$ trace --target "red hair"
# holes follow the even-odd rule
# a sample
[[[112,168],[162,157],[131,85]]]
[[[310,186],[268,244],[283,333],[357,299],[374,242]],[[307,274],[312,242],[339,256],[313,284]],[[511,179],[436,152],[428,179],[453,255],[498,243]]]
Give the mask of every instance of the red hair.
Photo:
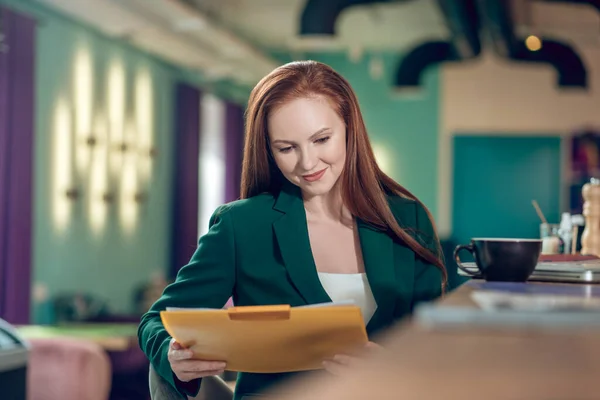
[[[267,121],[270,112],[290,100],[305,97],[322,96],[327,98],[338,114],[345,122],[347,134],[347,154],[344,169],[342,173],[341,191],[344,204],[355,217],[381,230],[390,231],[401,241],[405,243],[421,258],[439,268],[442,274],[442,286],[447,284],[447,273],[442,257],[441,247],[430,212],[415,196],[384,173],[378,166],[369,140],[356,95],[348,82],[330,67],[316,61],[299,61],[286,64],[274,70],[257,84],[251,93],[246,113],[245,141],[241,182],[241,198],[249,198],[265,192],[278,193],[285,179],[274,162],[269,145]],[[394,195],[414,200],[424,208],[434,229],[433,247],[425,246],[400,226],[391,210],[385,194]]]

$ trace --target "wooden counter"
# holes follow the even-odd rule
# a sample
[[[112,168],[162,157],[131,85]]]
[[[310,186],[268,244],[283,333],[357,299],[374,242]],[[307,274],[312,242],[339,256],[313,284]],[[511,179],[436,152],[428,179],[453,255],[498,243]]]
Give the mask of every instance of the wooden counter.
[[[572,329],[499,329],[468,326],[452,327],[423,326],[416,321],[403,323],[388,332],[384,341],[385,352],[353,370],[346,377],[336,378],[324,375],[313,381],[300,381],[289,387],[291,393],[276,395],[277,399],[297,400],[310,398],[314,400],[363,399],[433,399],[437,400],[458,399],[563,399],[567,400],[600,399],[600,331],[597,326]],[[440,301],[439,305],[478,307],[470,298],[472,287],[467,283]]]

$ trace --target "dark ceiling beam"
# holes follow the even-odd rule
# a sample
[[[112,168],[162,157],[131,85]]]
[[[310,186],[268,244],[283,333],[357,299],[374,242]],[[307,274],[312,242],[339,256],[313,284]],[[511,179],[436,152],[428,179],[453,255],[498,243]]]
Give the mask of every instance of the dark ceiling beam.
[[[302,12],[300,23],[300,35],[335,35],[335,25],[338,18],[342,11],[352,6],[365,5],[379,3],[385,3],[413,1],[414,0],[308,0]]]
[[[579,4],[588,5],[594,8],[600,13],[600,0],[544,0],[547,2],[553,2],[570,3],[574,3]]]
[[[481,43],[479,35],[480,27],[479,15],[476,4],[476,0],[436,0],[451,35],[451,42],[458,56],[462,59],[467,59],[478,56],[481,51]]]
[[[587,71],[583,62],[575,50],[569,45],[559,41],[541,38],[542,45],[539,50],[533,51],[527,47],[524,39],[516,36],[512,15],[512,10],[508,1],[488,0],[478,0],[479,8],[481,15],[482,24],[487,30],[492,41],[492,47],[500,56],[514,61],[547,64],[552,66],[558,74],[557,84],[561,87],[572,87],[587,88]]]
[[[395,78],[393,84],[395,88],[417,87],[422,84],[422,78],[424,73],[428,68],[441,63],[451,61],[458,61],[458,57],[453,46],[450,42],[438,41],[434,42],[427,42],[420,45],[415,48],[402,58],[396,71]]]
[[[482,47],[479,34],[480,28],[479,14],[477,9],[476,0],[436,0],[450,33],[450,41],[430,41],[417,46],[402,58],[397,69],[393,84],[397,88],[421,86],[423,73],[430,67],[446,62],[453,62],[471,59],[480,55]]]

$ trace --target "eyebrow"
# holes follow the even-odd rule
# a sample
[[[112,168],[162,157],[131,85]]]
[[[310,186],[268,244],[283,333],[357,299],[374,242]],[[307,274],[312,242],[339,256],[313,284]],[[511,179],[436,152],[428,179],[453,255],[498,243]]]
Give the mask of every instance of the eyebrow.
[[[331,129],[329,127],[325,127],[323,128],[322,128],[317,131],[310,136],[309,139],[310,140],[314,139],[315,137]],[[293,141],[290,141],[281,139],[277,139],[272,142],[274,144],[280,143],[295,144]]]

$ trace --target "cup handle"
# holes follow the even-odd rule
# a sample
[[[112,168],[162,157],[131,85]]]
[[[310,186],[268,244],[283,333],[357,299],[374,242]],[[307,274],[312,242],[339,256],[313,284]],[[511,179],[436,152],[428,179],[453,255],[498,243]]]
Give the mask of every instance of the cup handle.
[[[474,249],[472,244],[467,244],[469,245],[458,245],[455,249],[453,253],[453,256],[458,267],[460,269],[469,275],[473,276],[477,275],[477,272],[472,271],[463,266],[460,260],[459,252],[462,250],[466,250],[473,254]]]

